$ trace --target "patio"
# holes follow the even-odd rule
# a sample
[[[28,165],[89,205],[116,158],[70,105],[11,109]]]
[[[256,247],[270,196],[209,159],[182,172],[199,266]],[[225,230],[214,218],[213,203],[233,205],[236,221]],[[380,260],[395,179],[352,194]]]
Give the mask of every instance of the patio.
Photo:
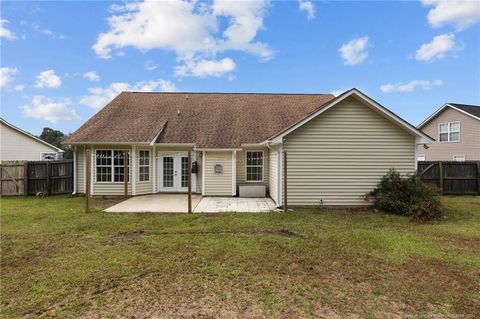
[[[105,212],[143,212],[166,213],[184,213],[188,211],[188,194],[154,194],[152,195],[135,196],[106,209]],[[194,213],[244,212],[266,212],[276,210],[276,206],[272,199],[268,198],[249,198],[227,197],[204,197],[194,194],[192,197],[192,207]]]

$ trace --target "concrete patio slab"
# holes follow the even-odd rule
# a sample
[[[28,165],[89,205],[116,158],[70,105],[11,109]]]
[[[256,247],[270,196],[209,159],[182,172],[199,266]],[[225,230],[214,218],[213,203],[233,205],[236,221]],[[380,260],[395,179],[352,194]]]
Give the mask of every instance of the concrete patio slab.
[[[276,210],[276,206],[273,200],[269,198],[249,198],[227,197],[204,197],[198,204],[194,209],[194,213],[198,213],[205,212],[209,213],[228,212],[265,212],[272,211]]]
[[[107,212],[144,212],[167,213],[184,213],[188,212],[188,194],[154,194],[152,195],[146,195],[133,197],[104,210]],[[193,194],[192,197],[192,211],[202,199],[202,196]]]

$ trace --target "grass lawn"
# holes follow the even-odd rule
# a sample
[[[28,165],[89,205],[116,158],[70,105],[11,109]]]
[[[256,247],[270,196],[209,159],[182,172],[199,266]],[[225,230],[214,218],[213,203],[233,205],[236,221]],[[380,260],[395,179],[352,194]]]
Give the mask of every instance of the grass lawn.
[[[398,318],[407,315],[451,318],[442,314],[470,314],[466,318],[480,317],[480,197],[443,197],[448,213],[447,220],[428,224],[413,223],[406,218],[371,212],[336,212],[317,210],[298,210],[292,213],[185,215],[83,213],[83,199],[63,197],[37,198],[1,198],[1,316],[7,318],[25,317],[30,318],[165,318],[255,317]],[[96,200],[95,205],[108,205],[103,200]]]

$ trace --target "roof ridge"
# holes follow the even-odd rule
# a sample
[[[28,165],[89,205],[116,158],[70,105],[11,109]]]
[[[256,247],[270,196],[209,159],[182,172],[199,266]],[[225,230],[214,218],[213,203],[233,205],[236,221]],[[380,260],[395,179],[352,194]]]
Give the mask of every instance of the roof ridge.
[[[450,103],[445,103],[451,105],[463,106],[474,107],[479,107],[480,109],[480,105],[467,104],[459,103],[454,103],[448,102]]]
[[[221,94],[228,95],[300,95],[317,96],[334,95],[331,93],[285,93],[263,92],[194,92],[190,91],[174,92],[163,92],[153,91],[149,92],[137,91],[122,91],[121,94],[199,94],[204,95],[202,94],[223,95]]]

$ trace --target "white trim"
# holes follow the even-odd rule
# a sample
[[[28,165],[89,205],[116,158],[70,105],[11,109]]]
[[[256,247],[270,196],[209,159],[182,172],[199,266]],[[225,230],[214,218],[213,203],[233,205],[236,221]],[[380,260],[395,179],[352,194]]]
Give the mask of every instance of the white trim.
[[[282,175],[283,169],[283,145],[282,143],[280,147],[278,150],[278,156],[277,154],[278,161],[277,165],[278,169],[277,174],[277,196],[278,200],[277,207],[281,207],[282,206],[283,196],[283,178],[282,180],[283,174]]]
[[[420,141],[421,144],[428,144],[433,143],[433,139],[393,113],[355,88],[351,90],[346,92],[339,96],[317,111],[302,120],[286,130],[268,139],[267,141],[276,144],[280,143],[280,139],[308,122],[327,110],[336,105],[350,96],[354,95],[375,108],[387,117],[415,135],[422,138]]]
[[[61,149],[49,143],[44,141],[37,137],[17,127],[10,123],[9,123],[2,118],[0,118],[0,122],[13,129],[25,135],[54,149],[58,152],[64,153],[62,152],[65,152]]]
[[[205,173],[206,155],[206,151],[202,151],[202,196],[205,196],[205,180],[206,178]]]
[[[447,103],[446,103],[438,109],[431,115],[417,126],[417,128],[421,128],[422,127],[432,120],[438,113],[442,112],[445,108],[449,107],[464,114],[474,118],[478,120],[480,120],[480,117],[474,116],[474,115],[467,112],[458,108]]]
[[[245,166],[245,173],[244,171],[245,177],[245,182],[248,183],[263,183],[265,178],[265,152],[262,150],[256,150],[248,149],[250,150],[245,150],[244,154]],[[254,181],[249,181],[247,178],[247,156],[248,152],[262,152],[262,180]]]
[[[457,161],[461,162],[466,160],[466,159],[465,155],[453,155],[452,158],[453,161]],[[455,157],[463,157],[463,160],[456,160]]]
[[[138,178],[136,181],[140,183],[147,183],[152,181],[152,152],[150,149],[141,147],[137,149],[136,153],[137,157],[136,162],[136,171]],[[145,165],[140,165],[140,161],[141,155],[140,157],[140,152],[146,152],[144,151],[148,152],[149,159],[148,164],[149,169],[148,180],[141,181],[140,178],[140,167],[145,167]]]
[[[443,122],[438,124],[438,142],[441,143],[459,143],[461,140],[461,125],[460,121],[456,120],[457,121],[447,122]],[[450,125],[453,124],[458,124],[459,129],[458,130],[459,139],[455,141],[451,141],[450,138],[451,133],[450,129]],[[440,138],[440,126],[443,125],[447,125],[447,140],[445,141],[441,141]]]
[[[180,146],[191,146],[195,147],[196,144],[194,143],[156,143],[153,145],[160,146],[169,146],[173,147]]]
[[[133,164],[132,166],[133,159],[131,158],[132,154],[132,149],[112,148],[94,148],[91,155],[92,159],[92,174],[94,183],[99,184],[112,184],[116,185],[120,184],[124,184],[124,181],[114,181],[115,176],[115,167],[121,167],[123,166],[114,165],[114,161],[113,152],[116,151],[127,151],[129,156],[129,175],[127,178],[129,178],[131,174],[132,178],[127,183],[132,185],[133,176],[134,172],[132,170]],[[112,168],[111,175],[111,181],[96,181],[96,151],[111,151],[112,156],[112,160],[111,167]],[[106,167],[104,164],[102,167]]]
[[[75,195],[77,190],[76,191],[77,187],[77,153],[76,148],[74,148],[73,155],[73,190],[72,195]]]
[[[143,145],[148,146],[151,144],[148,142],[114,142],[116,141],[108,142],[99,142],[87,141],[84,141],[80,142],[65,142],[65,144],[74,145],[83,145],[87,144],[92,146],[99,145],[113,145],[111,146],[120,145]]]
[[[90,158],[91,164],[90,169],[91,167],[90,177],[91,181],[90,186],[90,193],[92,197],[94,195],[94,191],[95,173],[96,169],[95,165],[96,165],[95,157],[96,152],[94,148],[93,150],[93,146],[90,146]]]
[[[236,196],[236,161],[237,151],[235,150],[233,151],[232,152],[232,196]]]
[[[130,180],[132,187],[131,185],[132,190],[131,191],[133,196],[137,195],[136,194],[136,178],[137,172],[136,157],[137,159],[136,152],[136,146],[132,144],[132,148],[130,156],[132,157],[131,162],[132,163],[131,166],[133,167],[129,167],[129,171],[131,171],[131,175],[132,177],[131,182]]]

